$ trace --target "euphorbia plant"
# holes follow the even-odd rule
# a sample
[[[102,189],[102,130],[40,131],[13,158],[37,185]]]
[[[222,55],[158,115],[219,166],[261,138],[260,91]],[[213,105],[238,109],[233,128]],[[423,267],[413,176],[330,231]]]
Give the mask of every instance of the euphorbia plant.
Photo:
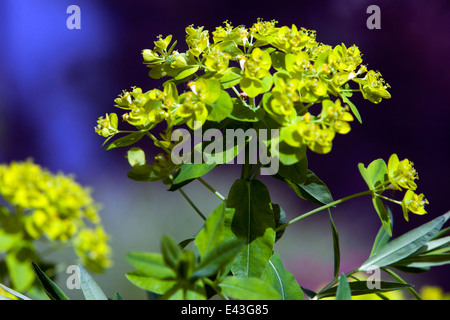
[[[410,161],[393,154],[387,163],[381,159],[375,160],[366,167],[360,163],[359,168],[369,190],[335,201],[325,184],[308,167],[306,150],[322,154],[330,152],[335,134],[347,134],[355,117],[361,123],[360,113],[350,99],[358,93],[371,102],[376,104],[391,97],[380,73],[369,69],[364,65],[358,47],[341,44],[333,47],[317,41],[315,32],[294,25],[278,27],[276,21],[259,20],[249,28],[242,26],[233,27],[228,21],[211,32],[201,27],[187,26],[186,31],[187,52],[180,52],[171,36],[159,36],[153,49],[142,50],[144,62],[150,69],[149,77],[163,80],[162,89],[143,90],[136,87],[122,93],[115,101],[116,107],[126,110],[121,116],[111,113],[99,118],[96,132],[108,139],[106,149],[129,146],[148,136],[161,151],[152,163],[147,163],[145,151],[135,146],[129,149],[127,156],[132,168],[127,177],[140,181],[162,180],[173,191],[179,190],[205,221],[204,227],[197,235],[178,244],[168,235],[162,238],[162,253],[129,252],[128,259],[137,270],[127,275],[131,282],[164,298],[205,299],[216,293],[224,298],[274,298],[303,299],[303,291],[283,265],[273,246],[289,226],[317,212],[334,207],[347,200],[366,195],[371,196],[374,210],[379,215],[382,227],[371,257],[358,271],[397,265],[405,270],[418,261],[426,260],[433,253],[416,251],[433,238],[448,216],[441,217],[436,228],[414,237],[413,243],[401,242],[399,250],[390,248],[395,240],[385,245],[392,233],[392,220],[384,202],[401,205],[406,221],[409,213],[424,214],[427,201],[422,194],[416,194],[417,173]],[[277,130],[278,135],[261,138],[260,148],[267,147],[270,157],[279,161],[278,171],[272,173],[273,178],[284,181],[300,198],[318,205],[318,208],[287,221],[281,205],[272,203],[268,188],[257,176],[267,165],[262,161],[251,162],[249,154],[252,137],[246,135],[245,148],[238,149],[225,145],[225,151],[207,147],[212,145],[202,142],[183,154],[183,163],[178,162],[180,134],[174,134],[178,128],[186,126],[195,134],[205,129],[216,129],[226,135],[228,129],[252,129]],[[240,152],[244,152],[241,177],[234,182],[227,196],[221,195],[201,177],[218,165],[231,162]],[[183,188],[196,178],[221,199],[221,204],[207,217],[184,193]],[[325,292],[347,277],[339,277],[339,248],[337,230],[333,228],[335,252],[335,281],[324,288]],[[402,283],[384,283],[381,291],[410,287]],[[384,194],[386,190],[406,191],[401,201]],[[131,125],[132,130],[120,130],[118,118]],[[195,152],[201,152],[203,162],[194,161]],[[366,290],[352,290],[353,294],[370,292]],[[419,268],[434,265],[430,260]],[[216,162],[204,161],[216,155]],[[193,241],[192,251],[185,247]],[[111,142],[120,133],[126,134]],[[160,136],[153,133],[161,128]],[[351,283],[350,288],[360,285]]]
[[[409,159],[400,160],[395,153],[388,160],[378,159],[366,165],[359,163],[359,170],[368,188],[359,193],[335,200],[324,182],[308,169],[307,152],[330,153],[335,134],[348,134],[355,118],[361,123],[361,115],[351,100],[354,93],[375,104],[390,98],[389,88],[379,72],[366,68],[357,45],[330,46],[317,41],[315,32],[294,25],[278,27],[276,21],[259,20],[249,28],[242,26],[233,27],[228,21],[211,32],[201,27],[187,26],[185,39],[188,49],[181,53],[171,35],[158,37],[153,48],[142,50],[144,64],[150,68],[149,77],[163,81],[161,87],[145,91],[137,87],[122,93],[115,99],[116,107],[123,110],[122,114],[110,113],[98,119],[95,131],[105,139],[106,150],[128,146],[127,157],[131,168],[127,177],[142,182],[162,181],[170,192],[180,192],[204,222],[203,228],[190,238],[177,242],[169,234],[161,238],[161,253],[129,252],[127,259],[137,269],[126,275],[132,283],[162,299],[207,299],[216,296],[226,299],[294,299],[334,297],[347,300],[353,295],[372,293],[382,296],[387,291],[407,289],[418,299],[418,294],[392,270],[423,271],[431,267],[448,263],[448,229],[440,230],[450,215],[445,214],[391,241],[393,223],[387,202],[401,206],[405,219],[409,220],[409,213],[426,214],[424,194],[417,194],[417,173]],[[317,292],[302,287],[284,267],[281,258],[274,250],[274,245],[292,225],[311,215],[328,209],[334,244],[334,280]],[[338,233],[329,210],[343,202],[362,196],[370,196],[367,214],[378,213],[382,226],[367,261],[346,274],[341,274]],[[316,205],[314,209],[288,221],[281,204],[272,203],[269,187],[258,178],[260,174],[268,174],[289,186],[298,197]],[[241,176],[234,181],[227,195],[222,195],[202,177],[219,165],[225,165],[234,162],[242,164]],[[184,191],[194,179],[199,181],[218,198],[219,204],[210,215],[202,213],[201,204],[194,204]],[[380,268],[395,278],[393,282],[381,281],[370,287],[364,280],[347,281],[359,271],[370,271]],[[134,144],[145,137],[150,139],[159,150],[152,155],[154,161],[147,163],[149,152]],[[229,144],[224,138],[230,131],[243,133],[243,144]],[[258,145],[276,165],[269,170],[269,162],[251,147],[257,139]],[[195,138],[212,129],[215,136],[195,145]],[[194,144],[190,149],[183,145],[194,133]]]

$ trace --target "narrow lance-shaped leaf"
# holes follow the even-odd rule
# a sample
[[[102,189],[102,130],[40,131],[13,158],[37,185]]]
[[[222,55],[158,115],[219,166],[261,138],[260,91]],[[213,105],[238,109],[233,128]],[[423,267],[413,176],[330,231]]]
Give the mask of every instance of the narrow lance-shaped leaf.
[[[387,244],[390,238],[390,236],[387,232],[383,226],[381,226],[377,234],[373,244],[372,249],[370,256],[371,256],[377,251],[382,248],[385,244]],[[392,213],[389,208],[390,207],[387,207],[387,211],[390,217],[392,227],[393,229],[393,217]]]
[[[336,227],[332,218],[331,211],[332,210],[328,209],[332,234],[333,242],[334,262],[334,277],[336,280],[339,276],[340,262],[340,253],[339,236]]]
[[[345,103],[349,105],[353,113],[360,123],[362,123],[362,119],[359,112],[357,108],[345,95],[341,95],[341,97]]]
[[[359,271],[368,271],[372,270],[393,264],[409,256],[418,250],[434,236],[441,228],[450,216],[450,211],[445,214],[436,218],[431,221],[408,232],[388,243],[374,254],[365,262],[360,266]]]
[[[443,253],[441,254],[426,254],[414,256],[409,257],[402,260],[393,265],[394,267],[403,266],[411,268],[427,268],[445,265],[450,264],[450,253]]]
[[[80,265],[78,265],[78,266],[80,273],[80,282],[82,291],[87,301],[88,300],[108,300],[108,299],[99,286],[86,270]]]
[[[28,297],[0,283],[0,287],[7,292],[12,295],[21,300],[30,300],[32,299]]]
[[[36,263],[32,262],[32,265],[36,275],[38,278],[45,292],[51,300],[69,300],[69,299],[61,289],[42,271]]]
[[[121,295],[117,292],[116,292],[113,297],[113,300],[124,300]]]
[[[351,300],[351,291],[350,286],[345,275],[346,274],[341,274],[341,275],[339,279],[339,283],[336,294],[336,300]]]
[[[389,237],[392,236],[392,232],[393,228],[389,213],[387,211],[381,199],[375,195],[373,196],[372,197],[372,201],[375,209],[379,217],[383,227],[386,232],[389,236]]]
[[[377,283],[371,283],[370,289],[366,281],[353,281],[348,283],[351,291],[351,295],[354,296],[367,294],[371,294],[380,293],[398,290],[407,289],[413,285],[394,282],[380,281],[375,282]],[[317,299],[336,296],[337,294],[338,287],[333,287],[318,293]]]

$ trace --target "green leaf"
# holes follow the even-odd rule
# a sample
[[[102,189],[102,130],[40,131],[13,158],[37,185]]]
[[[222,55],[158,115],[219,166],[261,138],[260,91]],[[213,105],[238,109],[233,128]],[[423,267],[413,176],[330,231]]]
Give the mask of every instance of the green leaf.
[[[231,262],[240,251],[244,243],[241,241],[234,239],[229,239],[216,246],[206,254],[197,267],[191,278],[193,279],[207,277],[211,276],[215,274],[223,267]]]
[[[368,175],[367,170],[364,165],[365,164],[359,163],[358,166],[359,171],[364,180],[368,186],[370,190],[373,190],[373,186],[371,180],[370,180]]]
[[[166,173],[162,171],[159,167],[152,165],[148,164],[144,164],[142,165],[137,165],[130,170],[127,174],[127,177],[132,180],[137,181],[145,182],[156,181],[166,177]]]
[[[82,291],[86,300],[108,300],[108,299],[99,286],[86,270],[79,264],[78,266],[80,273],[80,283]]]
[[[345,103],[349,105],[353,113],[360,123],[362,123],[362,119],[357,108],[356,107],[345,95],[341,94],[341,97]]]
[[[293,147],[287,144],[285,141],[281,140],[278,145],[280,164],[283,164],[288,166],[291,165],[295,164],[302,160],[305,156],[306,152],[306,146],[304,145],[298,148],[299,147]]]
[[[124,300],[121,295],[117,292],[116,292],[113,297],[113,300]]]
[[[59,287],[42,271],[36,263],[32,262],[32,266],[37,277],[43,288],[45,292],[51,300],[69,300],[69,299]]]
[[[213,169],[216,165],[217,164],[208,164],[204,163],[200,164],[183,164],[173,182],[173,186],[181,183],[184,182],[195,179],[202,176],[206,174]]]
[[[301,184],[305,183],[307,178],[308,172],[308,162],[306,156],[303,159],[294,164],[290,165],[285,165],[281,163],[279,164],[279,168],[277,173],[274,177],[281,180],[287,179],[296,184]]]
[[[378,159],[373,161],[372,161],[367,168],[367,173],[373,187],[373,190],[377,190],[381,187],[383,186],[384,182],[388,180],[388,173],[387,166],[384,160],[382,159]]]
[[[441,228],[450,216],[450,211],[445,214],[436,218],[431,221],[408,232],[388,243],[383,247],[371,256],[368,260],[363,263],[359,269],[361,271],[368,271],[372,270],[393,264],[409,256],[418,250],[434,236]]]
[[[241,71],[239,68],[235,67],[231,67],[230,69],[229,67],[230,72],[226,75],[220,79],[220,81],[222,85],[223,88],[226,89],[236,85],[239,84],[239,83],[241,79]]]
[[[282,300],[304,300],[304,294],[301,288],[297,282],[295,278],[290,272],[286,270],[279,255],[275,252],[274,252],[261,277],[263,281],[269,284],[278,291],[280,295]]]
[[[242,300],[277,300],[281,298],[279,293],[271,286],[267,283],[257,278],[245,278],[227,277],[218,285],[222,289],[222,293],[226,295],[235,299]]]
[[[6,251],[13,247],[18,242],[22,239],[22,235],[20,232],[16,232],[12,233],[3,229],[6,224],[2,224],[2,229],[0,229],[0,252]]]
[[[193,66],[183,70],[180,72],[175,76],[175,80],[178,80],[186,78],[192,75],[198,71],[199,67],[200,66]]]
[[[366,182],[368,186],[371,190],[384,190],[383,183],[388,180],[388,176],[387,165],[383,159],[378,159],[373,161],[372,161],[366,169],[362,163],[358,164],[359,171]]]
[[[339,275],[340,263],[340,253],[339,236],[336,227],[332,218],[331,212],[328,208],[329,213],[330,223],[332,232],[333,242],[334,262],[334,275],[335,279],[337,279]]]
[[[445,265],[450,264],[450,253],[443,253],[441,254],[428,254],[414,255],[406,258],[394,264],[393,266],[396,267],[400,266],[412,268],[427,268]]]
[[[133,147],[129,149],[127,153],[127,158],[129,163],[132,167],[141,166],[145,164],[146,162],[145,152],[140,148],[138,147]]]
[[[178,244],[181,248],[182,249],[183,249],[188,246],[191,242],[195,241],[196,238],[195,237],[192,237],[185,239],[178,243]]]
[[[249,97],[253,98],[262,93],[263,91],[263,85],[261,81],[257,79],[252,79],[244,77],[243,77],[240,82],[240,86],[241,90],[245,92]]]
[[[351,296],[355,296],[359,295],[380,293],[393,291],[398,290],[407,289],[413,286],[409,284],[405,284],[394,282],[380,281],[372,282],[370,288],[369,287],[367,281],[354,281],[348,282],[351,292]],[[318,293],[317,298],[320,299],[328,297],[333,297],[337,295],[337,287],[333,287]]]
[[[222,53],[227,54],[228,54],[233,57],[239,56],[243,55],[243,54],[242,50],[238,47],[235,41],[231,40],[225,40],[215,45]]]
[[[416,254],[419,254],[433,252],[446,252],[450,250],[450,236],[445,236],[447,237],[438,237],[440,238],[433,237],[431,241],[427,242],[424,246],[417,251]]]
[[[195,81],[195,87],[198,92],[198,96],[201,101],[205,103],[210,105],[215,103],[224,91],[221,89],[221,85],[219,81],[212,79],[200,78]],[[226,99],[226,97],[223,98]]]
[[[207,105],[211,107],[209,108],[208,109],[209,113],[207,119],[207,120],[219,122],[223,120],[229,116],[232,113],[233,109],[233,101],[232,101],[230,96],[229,95],[225,90],[221,90],[220,95],[216,101],[210,105]]]
[[[32,299],[28,297],[0,283],[0,287],[7,292],[12,295],[16,297],[21,300],[30,300]],[[1,295],[0,298],[2,297]]]
[[[272,203],[272,207],[274,212],[275,224],[275,228],[285,224],[286,222],[286,214],[282,208],[277,204]],[[287,228],[282,228],[282,229],[276,232],[276,237],[275,241],[277,241],[281,238],[284,233],[286,229]]]
[[[108,150],[110,150],[115,148],[128,146],[137,142],[145,135],[145,132],[137,131],[122,137],[112,142],[107,146],[103,149]]]
[[[136,268],[143,274],[149,277],[161,279],[171,278],[176,276],[175,272],[171,269],[165,264],[163,256],[159,253],[141,252],[128,252],[126,257],[130,264]]]
[[[20,242],[16,242],[14,247],[7,252],[6,256],[5,261],[10,278],[14,288],[19,291],[25,291],[29,289],[35,279],[35,277],[32,266],[32,259],[38,259],[34,250],[32,242],[27,240],[21,240]]]
[[[178,244],[173,240],[173,238],[168,235],[163,235],[161,239],[161,248],[163,257],[165,264],[174,270],[177,270],[182,251]]]
[[[268,75],[261,79],[261,93],[264,93],[269,91],[273,85],[273,79],[272,75],[268,74],[270,75]]]
[[[387,211],[384,205],[382,200],[378,197],[374,195],[372,198],[372,201],[375,209],[382,223],[382,225],[385,230],[389,236],[392,236],[392,232],[393,228],[389,213]]]
[[[265,268],[267,263],[272,255],[273,248],[275,240],[275,233],[274,229],[275,223],[274,213],[271,207],[270,197],[268,189],[261,181],[257,180],[247,181],[243,179],[237,179],[230,190],[227,202],[227,207],[236,209],[231,224],[231,229],[236,238],[245,240],[245,245],[241,251],[232,267],[232,272],[239,277],[260,277]]]
[[[149,277],[145,274],[138,270],[134,271],[126,274],[126,278],[132,283],[136,286],[142,289],[159,294],[164,294],[169,290],[176,284],[176,280],[163,280],[155,278]]]
[[[318,178],[311,170],[307,170],[306,178],[305,182],[301,184],[297,184],[287,179],[284,180],[290,188],[294,190],[299,197],[314,204],[320,205],[321,206],[333,202],[333,199],[330,191],[323,181]]]
[[[240,99],[234,98],[233,101],[233,108],[232,112],[229,116],[230,119],[246,122],[255,122],[259,121],[258,116],[257,118],[257,113],[245,105],[244,104]],[[257,110],[263,110],[261,108]]]
[[[373,244],[372,249],[370,256],[371,256],[377,251],[382,248],[385,244],[387,244],[391,236],[389,235],[383,226],[381,226],[378,232]],[[392,227],[393,229],[393,217],[391,212],[388,207],[387,209],[390,217]]]
[[[346,274],[341,274],[341,275],[339,279],[339,283],[336,294],[336,300],[351,300],[351,291],[350,286],[345,275]]]
[[[197,248],[202,257],[203,257],[214,248],[216,247],[225,240],[225,219],[227,215],[233,215],[234,210],[230,208],[226,208],[225,202],[222,202],[208,217],[202,229],[196,237],[195,242]]]
[[[272,64],[272,65],[277,71],[284,70],[286,69],[285,62],[285,58],[286,54],[282,52],[278,51],[276,51],[271,54]]]

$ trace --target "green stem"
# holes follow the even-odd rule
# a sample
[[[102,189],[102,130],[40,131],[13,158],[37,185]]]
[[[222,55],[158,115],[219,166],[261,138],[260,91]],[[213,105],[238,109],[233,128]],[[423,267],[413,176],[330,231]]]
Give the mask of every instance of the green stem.
[[[260,169],[262,165],[259,161],[257,163],[252,170],[250,174],[251,179],[254,180],[257,178],[260,172]]]
[[[165,146],[160,143],[161,142],[157,140],[156,137],[154,137],[151,133],[147,131],[146,134],[148,136],[154,141],[156,145],[160,147],[169,155],[172,153],[165,147]]]
[[[203,278],[204,283],[208,285],[213,288],[218,295],[224,300],[229,300],[228,297],[223,294],[219,288],[215,285],[213,281],[208,278],[204,277],[206,278]]]
[[[335,285],[339,282],[339,278],[336,278],[332,281],[321,290],[320,291],[318,294],[320,294],[320,292],[322,292],[334,286]],[[358,270],[360,269],[356,268],[344,274],[346,278],[347,277],[348,277],[360,271]]]
[[[206,218],[201,212],[190,199],[182,189],[178,189],[183,196],[188,202],[191,206],[198,214],[203,220],[206,220]]]
[[[232,90],[234,91],[237,96],[237,97],[241,98],[239,91],[234,87],[236,86],[231,86]]]
[[[216,190],[200,177],[198,177],[197,180],[203,184],[205,186],[219,198],[220,200],[224,201],[227,199],[223,196]]]
[[[254,111],[256,108],[255,97],[252,97],[248,100],[250,100],[251,105]]]
[[[381,195],[382,194],[376,194],[377,197],[384,199],[391,202],[395,203],[399,205],[401,205],[401,201],[399,201],[392,199],[389,198]]]
[[[387,273],[396,280],[400,283],[405,284],[407,284],[408,283],[404,280],[397,274],[393,271],[389,269],[385,268],[381,268],[381,270],[385,271]],[[412,288],[411,288],[406,289],[410,292],[413,297],[414,297],[418,300],[422,300],[422,299],[418,293]]]
[[[373,192],[372,190],[369,190],[362,192],[340,199],[332,202],[328,204],[315,209],[303,214],[276,228],[275,231],[279,231],[285,228],[290,225],[316,213],[335,206],[344,202],[358,197],[367,195],[371,195]]]
[[[204,185],[211,191],[220,199],[225,202],[226,198],[224,197],[216,190],[202,179],[203,178],[198,177],[197,180],[201,182]],[[169,156],[171,153],[167,148],[160,144],[158,140],[149,132],[146,132],[147,135],[159,146],[166,151],[166,152]]]
[[[239,91],[234,87],[236,86],[231,86],[232,90],[234,91],[237,96],[246,107],[251,108],[251,105],[250,107],[241,95]]]

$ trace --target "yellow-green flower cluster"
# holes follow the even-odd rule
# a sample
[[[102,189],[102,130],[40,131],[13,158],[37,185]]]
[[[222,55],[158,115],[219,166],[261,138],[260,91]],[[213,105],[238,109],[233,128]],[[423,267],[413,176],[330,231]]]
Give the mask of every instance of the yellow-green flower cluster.
[[[54,174],[29,160],[24,162],[13,162],[9,165],[5,164],[0,165],[0,196],[15,209],[15,213],[10,215],[8,219],[0,222],[0,228],[7,228],[4,222],[20,224],[21,236],[25,239],[41,239],[45,238],[52,241],[65,242],[74,240],[81,233],[89,231],[92,225],[98,230],[102,229],[101,221],[98,213],[99,205],[92,198],[90,189],[83,187],[75,181],[73,176],[60,173]],[[88,245],[92,251],[104,250],[100,246],[108,247],[106,237],[98,237],[96,246],[92,246],[82,242],[76,242],[75,247]],[[110,266],[109,254],[99,253],[98,257],[104,256],[96,262],[103,268]]]
[[[80,231],[74,240],[75,251],[82,259],[85,266],[96,272],[101,272],[106,267],[112,266],[110,258],[111,254],[111,249],[108,244],[109,237],[101,226],[97,226],[94,228],[85,228]]]
[[[308,112],[302,116],[298,116],[287,125],[282,127],[281,132],[281,138],[289,145],[293,147],[299,147],[305,144],[312,150],[318,153],[328,153],[332,147],[332,141],[335,137],[335,133],[344,134],[348,133],[350,130],[349,122],[353,121],[353,116],[348,111],[348,107],[343,107],[339,99],[334,102],[325,99],[322,103],[322,111],[319,117],[313,116]]]
[[[332,46],[318,42],[316,32],[295,25],[278,27],[276,20],[268,21],[258,19],[251,27],[233,26],[228,20],[210,32],[203,27],[187,26],[185,39],[188,49],[184,52],[177,51],[171,35],[158,37],[152,49],[144,49],[142,53],[144,64],[150,68],[149,75],[153,79],[168,78],[163,84],[164,91],[156,89],[145,92],[135,86],[131,92],[124,91],[115,101],[117,107],[127,110],[122,119],[142,131],[151,129],[158,123],[166,121],[169,129],[173,126],[186,124],[189,128],[194,129],[208,121],[213,124],[227,120],[246,122],[260,122],[265,126],[280,130],[280,161],[284,164],[291,164],[303,158],[306,147],[317,153],[330,153],[335,134],[347,134],[354,115],[361,121],[358,111],[349,100],[355,92],[360,92],[363,97],[374,103],[390,98],[387,85],[379,72],[369,70],[362,63],[362,55],[357,45],[347,46],[343,44]],[[108,118],[100,118],[96,130],[98,134],[109,138],[120,131],[115,125],[114,116],[110,113]],[[311,111],[315,105],[321,106],[321,110]],[[286,150],[297,155],[284,154]]]
[[[424,207],[428,203],[423,194],[417,194],[414,192],[417,188],[415,181],[419,177],[411,161],[407,159],[400,161],[397,155],[393,153],[388,162],[388,177],[393,189],[402,190],[402,188],[408,189],[407,190],[401,203],[405,219],[408,220],[408,212],[412,212],[421,215],[427,213]]]
[[[145,93],[143,93],[141,88],[133,87],[131,92],[124,91],[119,97],[115,99],[116,107],[130,111],[122,115],[122,119],[134,126],[140,127],[145,126],[163,121],[165,118],[165,112],[161,104],[163,93],[156,89]]]

